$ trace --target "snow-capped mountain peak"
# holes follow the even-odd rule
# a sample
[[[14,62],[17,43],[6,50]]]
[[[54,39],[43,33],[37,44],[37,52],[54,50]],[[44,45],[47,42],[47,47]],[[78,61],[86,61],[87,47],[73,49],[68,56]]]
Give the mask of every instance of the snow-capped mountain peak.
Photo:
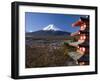
[[[42,29],[45,31],[49,31],[50,30],[56,31],[60,31],[62,30],[56,27],[52,24],[50,24]]]

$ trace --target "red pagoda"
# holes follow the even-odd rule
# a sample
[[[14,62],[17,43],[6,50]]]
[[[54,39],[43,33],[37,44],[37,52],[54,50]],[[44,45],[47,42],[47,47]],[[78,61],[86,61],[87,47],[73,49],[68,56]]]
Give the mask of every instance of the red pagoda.
[[[69,52],[69,54],[68,55],[72,57],[76,62],[77,64],[82,65],[89,65],[89,17],[80,17],[80,19],[71,25],[74,27],[78,27],[79,25],[80,29],[80,30],[76,32],[71,34],[71,36],[72,36],[76,37],[74,36],[78,37],[77,41],[75,42],[70,42],[69,45],[74,47],[77,48],[76,52]]]

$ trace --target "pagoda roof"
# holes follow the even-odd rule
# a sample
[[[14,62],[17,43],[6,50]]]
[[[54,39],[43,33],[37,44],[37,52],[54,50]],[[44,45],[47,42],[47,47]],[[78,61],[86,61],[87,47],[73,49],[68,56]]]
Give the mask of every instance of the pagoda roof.
[[[89,47],[89,41],[86,41],[86,42],[79,44],[79,47]]]
[[[86,30],[84,31],[79,30],[79,31],[72,33],[71,32],[71,36],[79,36],[80,34],[84,34],[89,35],[89,31]]]
[[[80,26],[85,22],[89,22],[89,17],[85,18],[86,17],[80,17],[80,19],[71,25],[74,27],[76,26]]]
[[[77,41],[79,42],[73,42],[68,44],[75,47],[79,47],[77,46],[85,41]]]
[[[89,34],[89,31],[88,30],[84,30],[84,31],[79,30],[80,34]]]
[[[79,32],[79,31],[72,33],[71,32],[71,36],[76,36],[80,33]]]
[[[89,61],[89,54],[85,54],[77,60],[79,61],[77,62],[84,62],[82,61],[87,62]]]
[[[77,26],[81,26],[83,24],[83,20],[82,22],[80,19],[71,25],[74,27]]]
[[[87,17],[80,17],[81,21],[85,22],[89,22],[89,17],[85,18]]]
[[[69,52],[68,54],[72,59],[76,61],[82,57],[83,55],[77,52]]]

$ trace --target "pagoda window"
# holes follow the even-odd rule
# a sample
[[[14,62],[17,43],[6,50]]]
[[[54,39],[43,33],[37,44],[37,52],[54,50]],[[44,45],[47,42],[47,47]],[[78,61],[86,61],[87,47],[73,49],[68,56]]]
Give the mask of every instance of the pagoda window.
[[[81,35],[79,39],[80,40],[86,40],[86,35]]]
[[[81,25],[80,30],[85,30],[86,28],[86,24],[85,23]]]
[[[80,49],[79,47],[80,51],[85,52],[86,48],[84,47],[80,47]]]
[[[78,45],[77,50],[77,52],[83,55],[86,51],[87,49],[84,47],[79,47]]]

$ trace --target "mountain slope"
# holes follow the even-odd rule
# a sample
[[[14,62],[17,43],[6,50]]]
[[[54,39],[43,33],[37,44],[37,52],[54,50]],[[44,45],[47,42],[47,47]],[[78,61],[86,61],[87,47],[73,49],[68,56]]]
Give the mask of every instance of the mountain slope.
[[[56,27],[52,24],[48,25],[47,27],[45,27],[41,30],[33,32],[30,32],[26,33],[26,36],[69,36],[71,34],[69,32],[63,31],[60,29]]]

